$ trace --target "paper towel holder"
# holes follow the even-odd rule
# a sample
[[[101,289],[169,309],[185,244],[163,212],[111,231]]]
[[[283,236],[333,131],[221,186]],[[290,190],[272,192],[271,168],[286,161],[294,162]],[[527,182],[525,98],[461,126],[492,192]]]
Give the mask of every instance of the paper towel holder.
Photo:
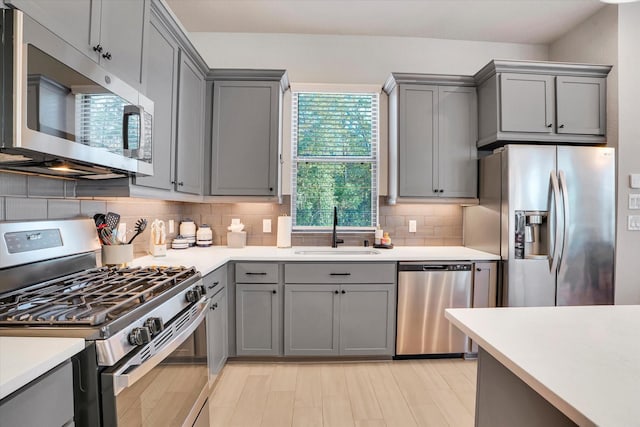
[[[277,240],[276,246],[279,248],[288,248],[292,247],[291,243],[292,221],[292,217],[285,214],[278,217]]]

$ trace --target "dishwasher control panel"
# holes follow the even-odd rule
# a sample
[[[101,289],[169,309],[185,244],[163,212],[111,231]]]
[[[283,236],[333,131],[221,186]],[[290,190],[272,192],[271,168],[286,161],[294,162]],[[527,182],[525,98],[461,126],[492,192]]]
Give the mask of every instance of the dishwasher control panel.
[[[399,267],[399,271],[472,271],[472,263],[461,263],[443,264],[421,263],[400,263]]]

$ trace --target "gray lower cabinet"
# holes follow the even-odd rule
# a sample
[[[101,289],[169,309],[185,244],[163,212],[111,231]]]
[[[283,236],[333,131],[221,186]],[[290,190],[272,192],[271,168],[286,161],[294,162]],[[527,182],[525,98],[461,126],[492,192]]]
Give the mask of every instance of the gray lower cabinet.
[[[255,284],[237,283],[235,292],[236,302],[236,352],[237,356],[250,355],[275,356],[280,354],[281,332],[281,312],[282,308],[280,302],[283,285],[262,283]]]
[[[476,150],[477,130],[477,105],[475,84],[472,78],[467,76],[439,76],[393,73],[386,83],[384,89],[389,95],[389,202],[393,204],[400,198],[477,198],[477,154]]]
[[[211,70],[208,74],[208,93],[212,102],[210,132],[211,151],[210,160],[211,164],[210,187],[207,194],[222,196],[234,195],[245,196],[280,196],[281,162],[281,117],[283,93],[288,87],[286,72],[282,70]]]
[[[5,426],[27,426],[50,427],[74,426],[74,411],[72,366],[70,361],[67,361],[0,401],[0,425]]]
[[[340,354],[339,345],[339,318],[340,311],[339,306],[340,300],[339,285],[317,284],[285,284],[284,321],[284,355],[301,355],[334,356]]]
[[[227,319],[227,294],[226,287],[222,287],[212,298],[207,319],[209,377],[213,381],[224,365],[226,361],[228,354]]]
[[[493,261],[479,261],[474,263],[472,295],[472,308],[479,308],[496,307],[498,299],[497,292],[497,283],[498,269],[497,262]],[[478,345],[470,339],[471,345],[469,346],[471,353],[478,353]]]
[[[149,16],[149,0],[22,0],[6,0],[5,3],[20,9],[64,40],[124,81],[137,88],[141,88],[144,43]]]
[[[342,285],[340,297],[340,355],[393,355],[395,339],[395,296],[396,284],[367,284],[365,285]]]
[[[301,356],[360,356],[393,355],[395,338],[395,310],[396,304],[395,263],[291,263],[285,265],[284,332],[284,355]]]
[[[493,60],[474,76],[478,87],[478,127],[479,131],[478,148],[489,149],[498,146],[504,141],[508,143],[537,141],[562,143],[599,144],[606,142],[606,78],[612,66],[600,65],[521,61],[501,61]]]

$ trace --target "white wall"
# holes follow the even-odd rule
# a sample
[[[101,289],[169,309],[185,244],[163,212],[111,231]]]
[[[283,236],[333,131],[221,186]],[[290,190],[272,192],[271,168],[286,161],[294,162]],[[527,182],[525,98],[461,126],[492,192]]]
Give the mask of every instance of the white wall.
[[[551,61],[591,63],[614,65],[607,79],[607,145],[616,147],[618,138],[618,8],[614,5],[608,5],[601,9],[595,14],[549,46],[549,57]]]
[[[472,75],[492,59],[515,59],[548,60],[548,46],[540,45],[397,37],[304,35],[298,34],[195,33],[188,35],[210,68],[221,68],[286,69],[291,83],[336,85],[375,85],[379,90],[391,72]],[[380,98],[380,195],[387,195],[387,98],[384,92]],[[283,194],[290,194],[290,114],[290,97],[287,91],[284,102],[283,163]]]
[[[637,257],[640,252],[640,231],[630,231],[626,229],[628,214],[640,215],[640,211],[632,211],[628,209],[628,194],[633,193],[640,193],[640,189],[629,189],[629,173],[640,173],[640,24],[640,2],[619,5],[618,21],[619,37],[618,45],[619,61],[619,95],[618,102],[619,108],[618,173],[618,221],[616,267],[616,304],[640,304],[640,270]]]
[[[547,60],[548,50],[545,45],[534,45],[401,37],[357,36],[341,36],[286,34],[208,33],[196,33],[189,34],[191,40],[211,68],[266,68],[287,69],[291,82],[375,84],[382,85],[391,72],[407,72],[445,74],[473,74],[492,59],[516,59]]]

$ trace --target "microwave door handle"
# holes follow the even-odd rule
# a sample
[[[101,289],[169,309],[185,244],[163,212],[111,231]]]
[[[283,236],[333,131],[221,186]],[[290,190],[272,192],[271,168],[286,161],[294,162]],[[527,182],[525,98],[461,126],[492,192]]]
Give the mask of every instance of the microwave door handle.
[[[123,109],[123,150],[129,150],[129,117],[133,115],[139,116],[139,120],[140,124],[139,129],[139,140],[138,147],[140,144],[140,140],[141,142],[143,137],[144,127],[142,122],[143,116],[143,110],[141,106],[131,105],[126,105]]]
[[[551,171],[549,185],[550,189],[549,194],[549,211],[551,211],[551,199],[553,199],[553,218],[550,214],[548,232],[549,242],[553,244],[553,250],[549,252],[549,260],[550,272],[554,273],[557,269],[557,266],[561,239],[560,228],[558,225],[558,221],[560,208],[560,192],[558,180],[555,171]]]
[[[563,236],[561,250],[559,253],[559,260],[558,269],[560,269],[564,262],[565,249],[568,243],[569,225],[569,200],[568,189],[567,185],[566,178],[564,171],[560,170],[559,173],[559,181],[562,198],[563,210]]]
[[[114,396],[116,396],[125,389],[133,385],[142,378],[172,353],[189,338],[205,319],[210,301],[207,297],[203,297],[197,304],[198,311],[196,315],[184,329],[170,341],[163,345],[161,350],[142,363],[138,365],[138,358],[134,357],[114,372],[103,374],[112,380]]]

